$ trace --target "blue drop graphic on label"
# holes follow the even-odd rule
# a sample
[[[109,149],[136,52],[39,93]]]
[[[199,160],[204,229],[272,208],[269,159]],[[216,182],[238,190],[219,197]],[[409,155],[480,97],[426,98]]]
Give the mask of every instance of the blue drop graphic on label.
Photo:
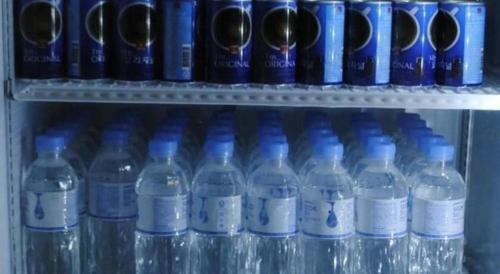
[[[265,206],[267,199],[265,199],[261,198],[262,204],[262,206],[259,215],[259,220],[260,224],[265,226],[266,225],[269,223],[269,217]]]
[[[205,201],[206,197],[205,199],[204,197],[200,199],[202,199],[202,203],[200,211],[198,216],[202,223],[207,223],[208,221],[208,214],[205,208]]]
[[[326,221],[327,226],[331,228],[335,228],[338,224],[338,221],[334,211],[334,206],[335,202],[330,202],[331,206],[331,211],[330,209],[328,217]]]
[[[42,194],[43,193],[36,193],[37,199],[37,200],[34,212],[35,213],[35,217],[39,220],[43,219],[45,214],[44,213],[43,207],[41,206],[41,202],[40,198]]]

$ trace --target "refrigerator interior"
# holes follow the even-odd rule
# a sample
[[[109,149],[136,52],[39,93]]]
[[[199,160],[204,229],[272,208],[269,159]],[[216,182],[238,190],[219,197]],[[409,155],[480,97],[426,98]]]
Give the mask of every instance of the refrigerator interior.
[[[500,206],[500,184],[496,181],[500,176],[497,158],[500,153],[500,122],[500,111],[500,95],[496,94],[500,89],[500,33],[494,29],[500,22],[500,16],[495,16],[500,10],[500,1],[487,0],[488,8],[485,60],[487,80],[484,89],[466,91],[458,97],[448,91],[421,93],[386,93],[353,95],[347,91],[342,91],[326,100],[317,92],[308,97],[307,93],[284,90],[254,90],[248,95],[241,91],[218,87],[200,88],[189,84],[183,85],[160,84],[152,87],[139,84],[106,86],[50,82],[32,84],[17,80],[14,74],[14,52],[12,0],[0,2],[0,35],[3,39],[0,46],[0,75],[2,94],[0,98],[1,143],[0,149],[0,268],[2,273],[23,273],[21,214],[20,190],[27,167],[33,159],[34,136],[53,120],[69,109],[87,107],[107,116],[120,109],[129,108],[131,103],[166,103],[152,107],[145,104],[133,106],[150,113],[150,117],[159,117],[173,104],[217,104],[283,106],[332,106],[323,110],[331,113],[332,121],[339,124],[345,123],[352,108],[338,109],[336,107],[362,106],[366,108],[377,107],[386,107],[395,109],[376,109],[377,116],[390,126],[396,114],[406,108],[410,111],[421,113],[431,127],[457,147],[456,166],[466,180],[468,191],[466,215],[466,230],[465,265],[470,273],[500,273],[500,215],[497,210]],[[293,121],[305,110],[286,107],[280,107],[288,124],[297,126]],[[188,106],[203,118],[220,108],[216,106]],[[251,118],[261,107],[241,106],[236,108],[241,117]],[[475,97],[474,93],[487,93],[486,97]],[[90,104],[81,104],[76,102],[95,102]],[[466,110],[470,108],[485,110]]]

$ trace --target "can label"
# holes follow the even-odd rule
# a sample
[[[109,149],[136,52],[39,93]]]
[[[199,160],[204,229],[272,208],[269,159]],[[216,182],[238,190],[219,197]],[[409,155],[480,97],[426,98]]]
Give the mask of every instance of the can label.
[[[139,81],[142,80],[152,80],[156,78],[156,69],[157,65],[155,59],[158,18],[156,8],[156,1],[152,0],[144,1],[131,0],[133,1],[119,1],[117,19],[117,38],[115,39],[117,54],[116,77],[121,80]]]
[[[269,198],[249,196],[247,199],[247,208],[248,230],[252,233],[264,236],[277,237],[283,237],[297,234],[297,197],[283,198]]]
[[[188,195],[183,195],[171,197],[152,196],[144,195],[138,195],[138,211],[137,230],[144,233],[156,235],[162,235],[166,236],[171,235],[175,235],[187,232],[188,226]]]
[[[40,1],[35,1],[29,0],[16,2],[18,8],[17,12],[18,42],[16,53],[17,63],[17,72],[18,76],[28,78],[59,78],[63,76],[64,70],[64,48],[63,17],[64,5],[62,0]]]
[[[239,196],[215,197],[197,196],[193,197],[192,214],[192,220],[193,230],[199,233],[215,235],[232,235],[237,234],[243,231],[242,222],[242,198],[240,194]]]
[[[66,39],[65,43],[66,57],[66,72],[68,77],[75,78],[80,78],[80,54],[81,50],[80,39],[80,0],[67,0],[67,7],[65,15],[65,23],[67,27],[65,29]]]
[[[346,37],[345,72],[344,79],[346,83],[353,85],[367,86],[382,85],[389,84],[390,69],[391,35],[386,35],[392,32],[392,2],[347,2],[348,11],[346,17]]]
[[[408,201],[407,197],[395,199],[374,199],[357,197],[355,202],[356,204],[356,213],[355,218],[356,228],[356,232],[363,237],[384,239],[385,238],[395,238],[407,236],[407,207]]]
[[[112,16],[113,6],[110,1],[97,1],[81,1],[82,16],[80,25],[81,31],[81,43],[80,47],[81,53],[81,77],[87,79],[92,79],[107,78],[111,76],[110,67],[111,58],[110,53],[110,48],[113,30]]]
[[[457,86],[472,85],[480,85],[483,81],[483,64],[485,20],[486,10],[484,3],[472,2],[446,2],[440,4],[440,10],[438,16],[438,22],[439,30],[437,30],[439,37],[436,81],[441,85]]]
[[[163,46],[164,51],[163,58],[163,77],[165,80],[182,81],[191,81],[193,77],[195,43],[195,26],[194,22],[196,18],[196,2],[193,0],[190,1],[182,0],[163,1],[163,36],[167,39]]]
[[[24,206],[25,226],[31,229],[46,231],[64,231],[78,226],[79,217],[78,212],[78,199],[77,188],[69,191],[53,192],[44,192],[26,191],[24,199]]]
[[[413,199],[412,222],[412,232],[421,237],[429,239],[451,239],[460,238],[464,236],[465,199],[461,199],[445,201],[438,201],[426,200],[414,197]]]
[[[295,82],[296,38],[296,1],[254,1],[255,24],[254,33],[255,32],[253,57],[252,61],[253,77],[254,82],[269,84],[286,84]]]
[[[210,1],[208,4],[208,21],[207,23],[210,27],[208,43],[208,68],[207,73],[209,82],[226,83],[248,83],[250,80],[250,61],[252,49],[252,1]]]
[[[343,58],[344,36],[345,10],[344,3],[336,1],[300,1],[298,4],[298,14],[297,37],[297,81],[301,83],[317,85],[334,84],[338,84],[342,83],[343,78]]]
[[[302,224],[303,234],[313,237],[332,239],[342,239],[350,237],[354,234],[354,198],[338,200],[329,199],[328,201],[323,198],[323,194],[317,191],[308,191],[303,194],[302,209]],[[325,189],[321,192],[325,193]]]
[[[424,85],[426,86],[435,84],[437,38],[435,34],[435,29],[439,27],[437,18],[438,10],[438,2],[415,2],[409,3],[399,2],[394,4],[392,41],[391,76],[391,83],[397,85],[416,86]]]
[[[135,183],[102,183],[99,182],[90,184],[90,203],[89,205],[90,215],[96,218],[113,221],[114,220],[119,221],[134,218],[137,216],[137,196],[135,192]]]

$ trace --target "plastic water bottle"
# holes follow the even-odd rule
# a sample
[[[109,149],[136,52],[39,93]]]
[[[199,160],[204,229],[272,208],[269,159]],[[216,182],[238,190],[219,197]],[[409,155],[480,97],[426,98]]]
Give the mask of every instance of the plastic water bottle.
[[[395,155],[395,145],[390,141],[373,145],[367,148],[366,154],[372,161],[369,166],[362,171],[357,180],[354,188],[356,213],[355,220],[357,236],[356,249],[355,273],[366,274],[364,273],[395,274],[407,273],[408,269],[407,209],[408,189],[403,176],[396,168],[393,163]]]
[[[345,160],[344,161],[346,166],[352,174],[352,169],[358,161],[362,159],[364,154],[364,144],[366,140],[369,136],[375,135],[379,135],[383,134],[382,130],[378,124],[373,123],[369,123],[369,125],[365,125],[360,127],[356,129],[356,140],[350,143],[347,147]]]
[[[129,132],[115,129],[106,129],[102,135],[102,148],[98,153],[89,171],[89,273],[116,273],[122,274],[135,273],[134,236],[137,211],[135,185],[140,168],[137,160],[129,149]]]
[[[36,138],[36,147],[38,156],[29,169],[23,193],[24,229],[24,243],[26,267],[26,273],[33,274],[55,274],[80,273],[81,269],[80,262],[80,235],[78,205],[78,179],[73,169],[64,159],[62,155],[64,148],[64,137],[59,135],[43,135]]]
[[[182,169],[186,177],[187,182],[190,184],[192,180],[193,176],[193,169],[190,156],[189,156],[188,152],[185,151],[181,145],[182,143],[182,136],[171,132],[159,132],[154,135],[154,139],[171,139],[176,141],[178,145],[177,146],[176,152],[174,156],[176,162]],[[153,160],[150,154],[151,161]]]
[[[418,146],[419,140],[422,136],[431,135],[433,134],[432,129],[425,127],[421,128],[412,128],[407,130],[406,137],[406,141],[405,145],[400,146],[400,150],[399,150],[395,160],[395,164],[400,170],[404,171],[407,167],[407,166],[412,160],[420,155],[420,151]]]
[[[303,265],[302,273],[327,274],[338,274],[353,273],[354,241],[354,196],[352,187],[353,183],[347,172],[342,166],[343,152],[343,145],[337,142],[327,141],[315,145],[314,156],[317,161],[317,165],[309,171],[305,177],[303,186],[301,190],[301,215],[302,219],[301,232],[301,245]]]
[[[138,216],[135,240],[136,274],[148,274],[153,273],[176,274],[189,273],[189,243],[188,224],[189,217],[188,208],[189,191],[185,173],[175,158],[178,143],[176,139],[167,136],[163,138],[156,137],[149,143],[149,154],[152,160],[144,169],[140,175],[136,187],[138,203]]]
[[[263,156],[267,159],[257,170],[250,175],[247,186],[246,225],[249,235],[248,243],[247,268],[248,273],[259,274],[293,274],[300,273],[300,264],[298,264],[298,222],[297,213],[299,204],[298,197],[298,179],[294,172],[287,163],[288,147],[287,142],[270,142],[263,146]]]
[[[435,144],[440,144],[446,142],[443,136],[434,134],[430,135],[425,135],[420,137],[418,142],[418,146],[420,154],[412,159],[406,166],[404,170],[402,170],[403,174],[408,178],[410,178],[419,173],[427,166],[427,152],[430,147]],[[410,182],[412,181],[407,180],[410,188],[411,188]]]
[[[75,137],[70,129],[63,130],[65,129],[50,128],[45,132],[50,135],[58,135],[64,138],[64,148],[62,155],[64,159],[68,162],[73,169],[78,179],[78,206],[80,230],[80,252],[81,260],[80,264],[82,273],[86,273],[87,261],[87,245],[88,241],[87,234],[88,219],[87,212],[88,195],[87,172],[87,168],[83,159],[73,148],[71,145],[74,141]]]
[[[246,174],[248,179],[248,177],[250,177],[253,172],[263,165],[267,161],[267,157],[262,153],[262,146],[264,146],[268,144],[266,143],[273,142],[285,142],[287,141],[287,137],[283,134],[273,134],[271,135],[264,135],[260,141],[259,154],[255,157],[254,161],[250,162],[248,165]],[[290,165],[289,161],[288,164]]]
[[[192,206],[191,225],[193,233],[193,238],[191,250],[191,273],[218,274],[239,274],[244,273],[244,260],[246,247],[243,231],[243,200],[244,194],[242,173],[235,166],[232,161],[232,156],[234,148],[234,140],[213,138],[205,145],[207,161],[201,165],[194,178],[192,196]]]
[[[428,166],[415,179],[412,194],[413,199],[412,216],[412,224],[410,246],[410,273],[457,274],[462,273],[464,237],[464,217],[466,193],[466,186],[461,176],[451,165],[454,155],[453,146],[445,144],[433,144],[427,152]]]

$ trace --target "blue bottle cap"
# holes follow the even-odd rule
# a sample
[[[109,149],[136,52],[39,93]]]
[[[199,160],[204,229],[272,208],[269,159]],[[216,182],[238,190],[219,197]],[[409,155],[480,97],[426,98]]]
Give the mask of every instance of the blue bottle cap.
[[[419,114],[415,113],[400,113],[397,119],[400,126],[409,122],[414,121],[422,120]]]
[[[313,152],[315,157],[323,159],[334,159],[339,160],[343,158],[344,150],[344,146],[336,140],[334,139],[328,138],[321,141],[317,142],[314,146]]]
[[[272,159],[281,158],[285,158],[288,156],[289,148],[288,143],[285,137],[285,140],[271,140],[266,142],[262,144],[261,149],[262,155],[263,155],[268,158]]]
[[[440,135],[432,134],[430,135],[426,135],[420,136],[419,140],[418,141],[418,147],[421,152],[425,155],[430,146],[434,144],[439,144],[444,143],[446,142],[444,137]]]
[[[163,136],[157,136],[149,142],[149,153],[152,158],[161,157],[171,157],[175,155],[177,151],[178,145],[178,140],[174,138],[176,137],[174,136],[165,135]]]
[[[390,143],[392,142],[392,138],[386,135],[380,134],[371,134],[373,135],[369,135],[365,136],[365,137],[362,144],[363,144],[363,147],[365,150],[370,147],[377,144],[382,143]]]
[[[438,161],[439,162],[444,161],[448,162],[453,160],[454,156],[454,148],[452,145],[444,143],[437,143],[439,144],[434,144],[430,145],[427,151],[427,157],[428,161],[434,162]]]
[[[314,135],[310,141],[310,143],[314,145],[314,144],[322,142],[327,142],[329,141],[337,143],[340,142],[339,137],[331,132],[327,132],[323,133],[324,132],[319,132],[319,134]]]
[[[380,142],[375,144],[371,145],[366,148],[366,153],[367,157],[380,160],[392,160],[395,158],[396,148],[395,144],[392,142]]]
[[[423,136],[431,135],[433,134],[432,129],[425,127],[421,127],[419,128],[413,128],[408,130],[407,133],[407,138],[413,143],[418,145],[419,139]]]
[[[361,142],[367,137],[365,136],[376,135],[382,135],[383,133],[381,128],[377,125],[372,125],[370,126],[360,127],[356,129],[356,136],[358,141]]]
[[[64,136],[59,134],[42,134],[44,135],[37,136],[36,139],[36,149],[38,153],[56,152],[60,152],[64,150],[66,141]]]
[[[102,136],[102,142],[105,144],[121,145],[126,144],[129,142],[130,132],[126,130],[120,129],[108,128],[103,131]]]
[[[234,138],[229,138],[226,136],[214,136],[213,138],[207,139],[206,143],[205,148],[207,155],[215,157],[230,157],[233,155],[234,151]]]
[[[46,134],[58,134],[64,137],[68,142],[72,140],[76,135],[76,131],[75,129],[58,126],[54,127],[52,127],[47,129],[46,132]]]

